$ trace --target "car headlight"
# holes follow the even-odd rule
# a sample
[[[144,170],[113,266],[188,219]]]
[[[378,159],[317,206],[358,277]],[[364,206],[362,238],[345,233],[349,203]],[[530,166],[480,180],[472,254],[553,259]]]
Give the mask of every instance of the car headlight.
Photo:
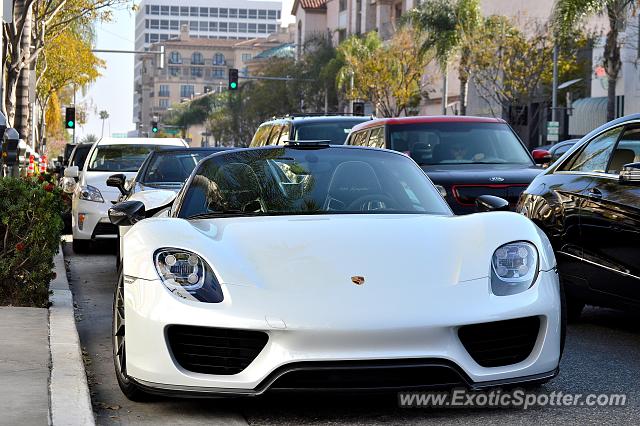
[[[104,203],[104,200],[100,192],[97,188],[90,185],[80,187],[79,196],[80,199],[83,200],[95,202]]]
[[[157,273],[166,288],[177,296],[186,299],[209,303],[217,303],[222,302],[223,298],[222,290],[211,268],[199,255],[182,249],[170,248],[158,249],[154,255],[154,261]]]
[[[494,253],[492,257],[491,268],[491,289],[493,293],[498,296],[503,296],[516,294],[525,291],[533,285],[538,274],[538,255],[537,250],[534,245],[528,242],[521,241],[506,244],[498,248]]]

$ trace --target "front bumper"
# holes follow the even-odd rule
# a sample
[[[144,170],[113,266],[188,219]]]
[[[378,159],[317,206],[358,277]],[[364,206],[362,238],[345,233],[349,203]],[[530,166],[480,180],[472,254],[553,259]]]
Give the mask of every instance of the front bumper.
[[[395,319],[358,307],[351,312],[340,312],[340,328],[334,322],[316,320],[297,323],[287,318],[279,319],[261,312],[247,310],[246,303],[253,305],[255,289],[248,286],[223,286],[225,301],[214,305],[180,300],[174,296],[159,282],[127,278],[125,286],[125,312],[127,336],[127,374],[142,387],[153,392],[196,396],[213,394],[256,395],[267,391],[279,376],[302,365],[350,362],[396,362],[400,364],[418,362],[449,368],[458,373],[464,385],[473,389],[494,386],[548,380],[557,374],[560,355],[560,300],[557,274],[553,271],[540,272],[536,285],[519,295],[499,297],[486,293],[486,279],[467,282],[464,302],[459,301],[460,292],[443,295],[419,312],[407,312],[394,306],[387,307],[395,313]],[[176,360],[167,342],[167,328],[175,324],[262,331],[268,334],[268,342],[256,358],[240,373],[229,375],[203,374],[185,370]],[[458,330],[463,325],[537,316],[541,321],[533,350],[523,361],[510,365],[495,367],[483,367],[475,362],[458,337]],[[333,311],[317,307],[328,316]],[[318,318],[315,312],[309,312],[308,318]]]
[[[83,200],[79,200],[74,196],[72,212],[72,224],[73,238],[79,240],[114,239],[118,237],[117,227],[112,225],[108,217],[108,209],[114,204],[108,200],[102,203]],[[79,214],[85,215],[81,228],[79,222]]]

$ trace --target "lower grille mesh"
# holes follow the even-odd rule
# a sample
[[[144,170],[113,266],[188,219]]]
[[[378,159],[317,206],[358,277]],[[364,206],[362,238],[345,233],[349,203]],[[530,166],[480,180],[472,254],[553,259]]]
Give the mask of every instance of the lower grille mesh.
[[[167,335],[168,342],[173,355],[180,366],[189,371],[206,374],[229,375],[240,373],[255,359],[265,346],[268,340],[268,335],[264,332],[256,331],[191,326],[177,325],[168,326]]]
[[[474,360],[483,367],[496,367],[514,364],[525,360],[532,351],[538,336],[541,320],[537,317],[526,317],[524,318],[463,326],[458,331],[458,335],[465,348]]]

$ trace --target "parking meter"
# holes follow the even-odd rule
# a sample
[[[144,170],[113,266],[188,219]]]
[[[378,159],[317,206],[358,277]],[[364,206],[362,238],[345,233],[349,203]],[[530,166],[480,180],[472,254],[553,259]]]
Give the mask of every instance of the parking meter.
[[[1,112],[0,113],[0,139],[1,141],[3,137],[5,132],[7,129],[7,119],[5,115]]]
[[[19,134],[14,128],[10,128],[3,131],[2,156],[3,165],[4,164],[8,166],[13,166],[18,164],[18,160],[21,153],[19,147]]]

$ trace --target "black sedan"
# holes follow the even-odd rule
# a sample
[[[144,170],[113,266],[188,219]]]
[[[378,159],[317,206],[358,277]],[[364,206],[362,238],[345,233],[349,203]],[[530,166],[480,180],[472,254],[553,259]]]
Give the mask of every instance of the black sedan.
[[[536,178],[521,196],[517,210],[538,224],[550,239],[555,251],[567,301],[567,313],[572,320],[579,316],[585,304],[636,309],[640,306],[640,113],[618,119],[602,126],[584,137],[542,174]]]

